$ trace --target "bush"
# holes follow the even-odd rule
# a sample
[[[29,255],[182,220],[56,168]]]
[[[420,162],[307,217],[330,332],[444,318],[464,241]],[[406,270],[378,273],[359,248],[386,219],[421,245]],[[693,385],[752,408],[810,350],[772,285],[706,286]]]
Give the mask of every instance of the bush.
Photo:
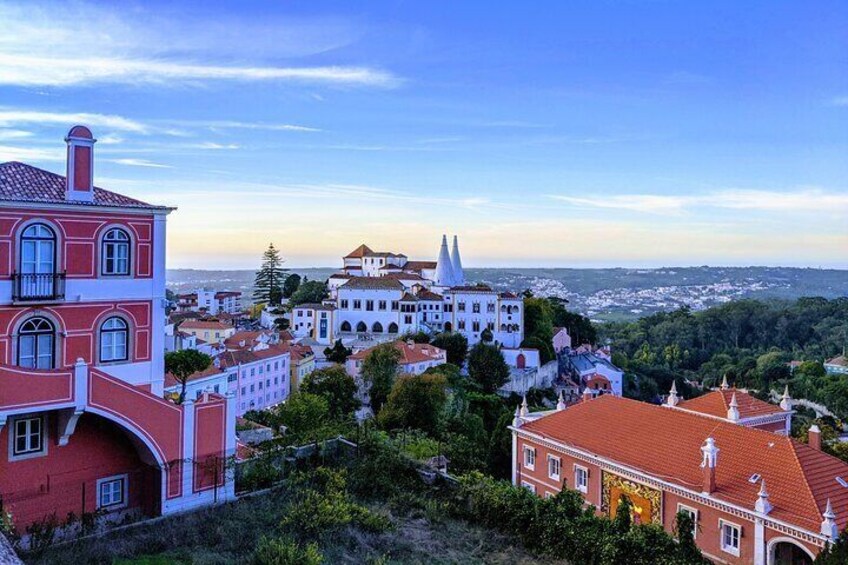
[[[273,539],[263,536],[260,540],[254,553],[252,561],[254,565],[321,565],[323,558],[316,544],[310,544],[302,546],[290,540],[284,539]]]

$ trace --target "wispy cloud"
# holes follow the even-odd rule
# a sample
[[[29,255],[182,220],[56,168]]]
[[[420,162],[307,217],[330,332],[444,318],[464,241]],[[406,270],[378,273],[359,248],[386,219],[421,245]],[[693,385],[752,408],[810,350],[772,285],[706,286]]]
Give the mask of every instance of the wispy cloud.
[[[220,129],[238,129],[280,131],[305,132],[318,132],[323,131],[318,128],[294,124],[254,122],[249,122],[229,120],[164,120],[159,122],[172,125],[195,128]]]
[[[724,189],[698,195],[684,195],[678,196],[643,194],[600,195],[595,198],[555,194],[547,195],[551,199],[585,208],[613,209],[662,215],[680,215],[696,209],[711,208],[781,212],[795,212],[848,213],[848,193],[822,190],[818,188],[799,188],[790,191],[753,190],[747,189]]]
[[[831,100],[831,104],[835,106],[848,106],[848,96],[839,96],[837,97],[836,97]]]
[[[396,85],[398,81],[392,74],[384,71],[362,67],[325,66],[321,67],[219,66],[139,59],[117,58],[94,58],[72,59],[0,54],[0,84],[22,86],[49,86],[60,87],[112,83],[135,85],[146,84],[166,85],[198,83],[205,81],[287,81],[291,82],[390,87]]]
[[[10,140],[21,139],[30,137],[34,134],[29,131],[17,129],[0,128],[0,140]]]
[[[211,142],[203,142],[205,143],[193,144],[187,145],[187,147],[192,148],[214,150],[233,150],[238,149],[242,146],[232,143],[226,144],[222,144]]]
[[[38,86],[65,87],[99,84],[155,85],[164,86],[200,84],[217,81],[268,81],[325,85],[391,87],[399,84],[399,79],[388,71],[364,66],[280,66],[266,62],[325,52],[352,43],[361,32],[345,21],[317,18],[312,21],[300,21],[296,18],[280,21],[211,20],[202,14],[178,14],[173,10],[167,15],[138,6],[133,11],[79,3],[57,4],[49,8],[23,3],[8,3],[0,6],[0,84],[30,87]],[[86,33],[79,33],[79,22],[85,22]]]
[[[172,166],[153,162],[145,159],[131,158],[119,158],[107,160],[109,162],[128,166],[152,168],[173,168]]]
[[[55,149],[27,148],[0,145],[0,162],[11,161],[18,161],[27,162],[32,161],[36,162],[51,161],[65,161],[64,151]]]
[[[12,126],[22,124],[45,124],[50,125],[59,124],[65,126],[76,124],[84,124],[95,127],[105,127],[118,130],[140,133],[145,133],[149,130],[149,126],[135,120],[115,115],[79,112],[54,112],[34,111],[22,109],[14,109],[7,107],[0,107],[0,126]],[[0,77],[3,73],[0,68]]]

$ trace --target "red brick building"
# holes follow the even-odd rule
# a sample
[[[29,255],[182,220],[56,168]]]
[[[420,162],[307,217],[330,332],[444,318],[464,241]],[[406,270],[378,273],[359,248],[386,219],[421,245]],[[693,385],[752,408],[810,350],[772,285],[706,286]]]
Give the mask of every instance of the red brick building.
[[[696,524],[695,540],[706,556],[718,563],[747,564],[807,564],[848,522],[848,464],[822,452],[814,432],[809,446],[782,435],[695,410],[649,404],[610,395],[602,395],[567,408],[562,404],[553,412],[528,414],[525,407],[517,411],[513,426],[513,483],[527,488],[541,496],[550,496],[564,488],[576,489],[601,513],[614,515],[622,493],[633,503],[634,521],[659,524],[672,533],[677,512],[691,512]],[[754,412],[763,408],[737,393],[737,410],[750,404]],[[724,396],[724,389],[711,394]],[[702,401],[711,405],[717,398]],[[692,399],[688,408],[698,407]]]
[[[178,406],[164,399],[165,250],[166,218],[172,209],[152,205],[93,186],[95,140],[87,127],[76,126],[67,134],[67,175],[63,176],[18,162],[0,163],[0,446],[0,497],[19,530],[54,513],[59,520],[88,513],[158,515],[233,497],[232,481],[223,468],[224,457],[235,450],[233,399],[213,394]]]

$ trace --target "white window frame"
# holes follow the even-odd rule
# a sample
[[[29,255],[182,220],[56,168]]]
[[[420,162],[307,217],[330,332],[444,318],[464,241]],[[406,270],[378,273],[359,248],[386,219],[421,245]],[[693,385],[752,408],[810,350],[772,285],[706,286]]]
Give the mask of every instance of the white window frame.
[[[524,467],[530,470],[535,470],[536,453],[536,449],[532,447],[525,445],[523,449],[524,456],[523,459]]]
[[[589,468],[575,464],[574,467],[574,483],[575,489],[585,494],[589,493],[588,492],[589,474]],[[581,484],[582,481],[580,480],[581,472],[585,478],[585,484]]]
[[[536,493],[536,486],[531,483],[526,481],[522,481],[521,486],[529,491],[534,494]]]
[[[547,455],[548,477],[551,479],[558,481],[561,479],[562,463],[561,458],[550,454]],[[557,470],[555,474],[551,472],[551,463],[555,461],[556,462]]]
[[[678,503],[677,508],[677,512],[685,511],[692,515],[693,523],[693,539],[697,539],[698,526],[699,512],[697,508],[682,503]]]
[[[45,415],[26,414],[10,418],[8,435],[9,437],[8,460],[11,462],[46,456],[48,452],[48,445],[49,441],[48,434],[48,423]],[[40,449],[36,450],[27,450],[17,454],[16,446],[18,437],[17,431],[19,422],[27,421],[38,420],[40,423]]]
[[[102,478],[97,480],[96,486],[97,490],[97,509],[115,510],[125,508],[128,504],[129,491],[128,486],[128,474],[122,474]],[[107,504],[103,504],[103,498],[102,485],[109,483],[114,483],[120,481],[121,485],[121,500],[118,502],[114,502]]]
[[[719,519],[720,548],[724,552],[738,557],[740,556],[740,552],[742,537],[742,526],[738,524],[723,519]],[[724,535],[725,527],[729,527],[735,529],[738,533],[736,538],[737,540],[737,547],[725,545],[725,537]]]

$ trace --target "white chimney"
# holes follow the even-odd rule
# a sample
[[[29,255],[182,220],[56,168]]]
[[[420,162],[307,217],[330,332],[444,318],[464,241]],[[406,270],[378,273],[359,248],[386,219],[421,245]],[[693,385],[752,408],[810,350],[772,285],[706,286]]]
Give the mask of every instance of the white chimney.
[[[67,146],[66,186],[66,199],[76,201],[92,202],[94,197],[93,168],[94,168],[93,147],[96,141],[93,137],[92,133],[86,126],[78,125],[71,128],[65,139]]]

